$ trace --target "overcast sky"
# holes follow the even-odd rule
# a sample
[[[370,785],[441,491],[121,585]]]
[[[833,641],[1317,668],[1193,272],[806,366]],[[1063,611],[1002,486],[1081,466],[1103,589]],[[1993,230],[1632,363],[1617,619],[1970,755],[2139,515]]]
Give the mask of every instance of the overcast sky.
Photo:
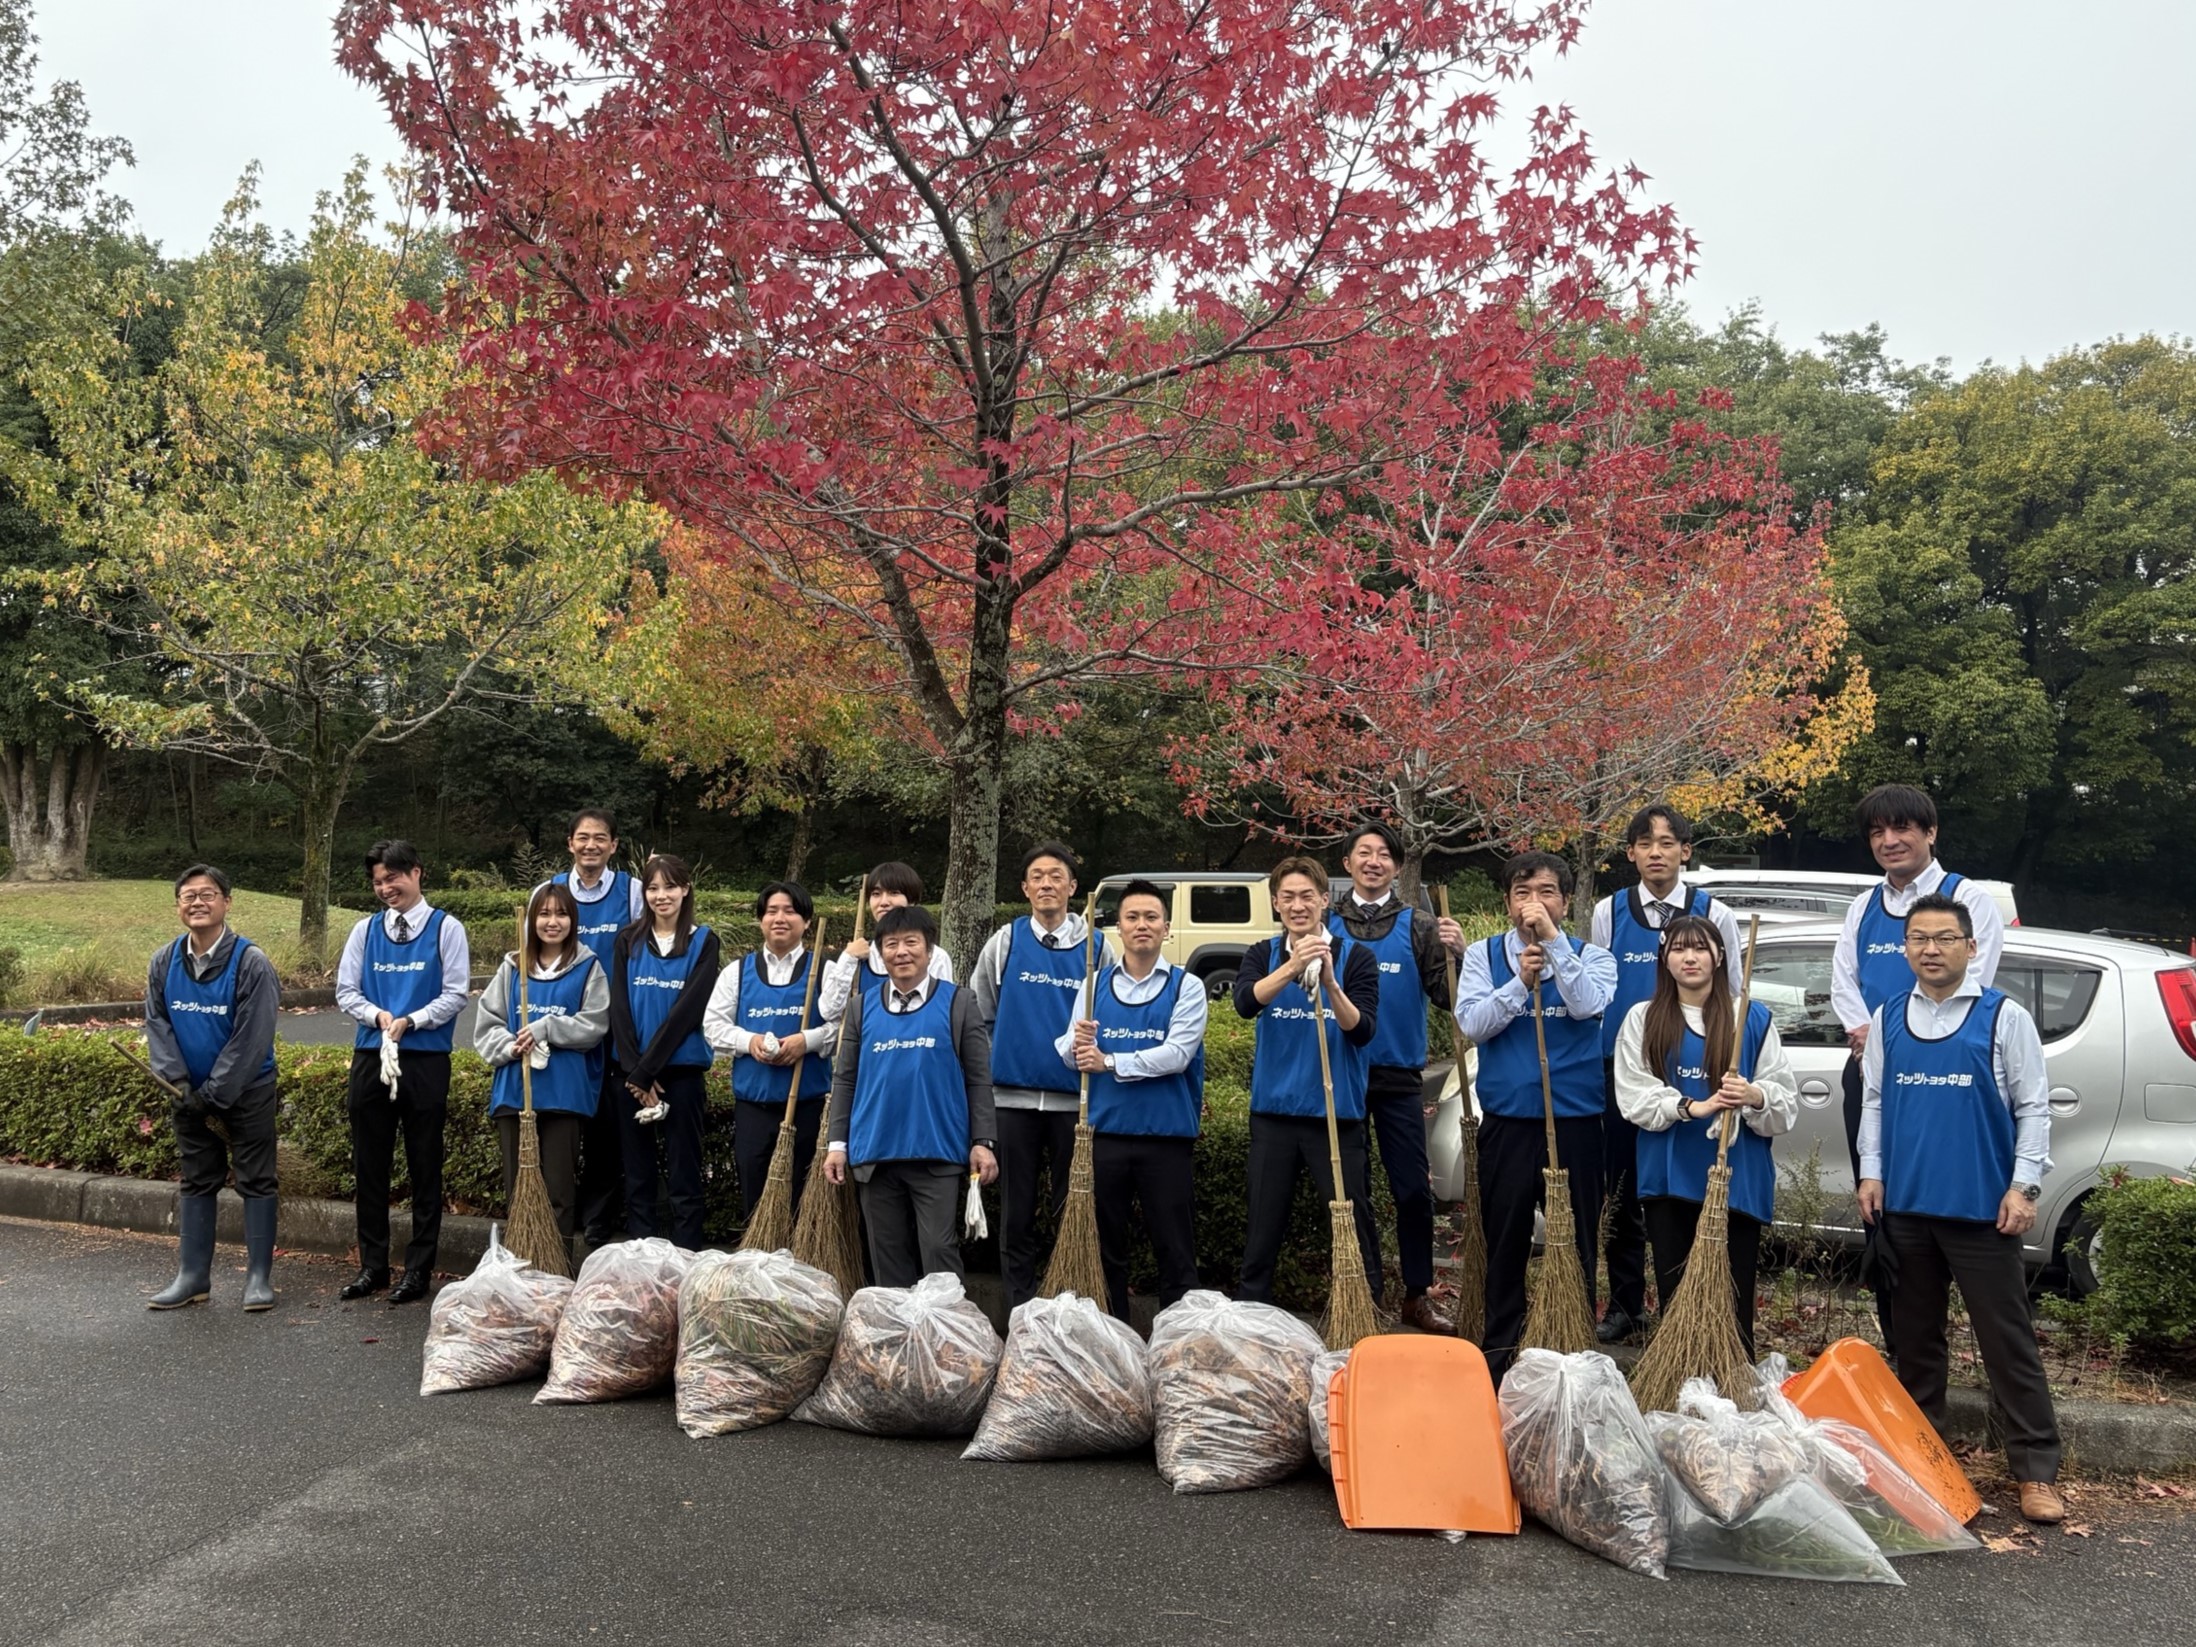
[[[1577,50],[1508,96],[1512,107],[1570,102],[1606,158],[1638,164],[1701,240],[1699,269],[1685,299],[1708,319],[1752,298],[1789,342],[1881,321],[1904,358],[1950,357],[1956,368],[2036,358],[2120,332],[2196,332],[2196,7],[2183,0],[1834,0],[1598,0]],[[39,0],[44,76],[80,79],[98,125],[131,139],[139,162],[122,184],[146,231],[176,253],[201,245],[247,160],[262,162],[264,214],[278,227],[304,227],[316,192],[334,185],[352,154],[390,160],[398,150],[375,101],[333,67],[328,0]]]

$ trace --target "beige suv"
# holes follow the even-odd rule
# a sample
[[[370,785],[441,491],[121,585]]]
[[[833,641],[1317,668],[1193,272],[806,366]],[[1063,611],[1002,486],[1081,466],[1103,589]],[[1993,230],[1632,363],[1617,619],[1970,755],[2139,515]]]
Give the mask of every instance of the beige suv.
[[[1098,883],[1095,920],[1102,929],[1113,925],[1123,887],[1135,880],[1147,880],[1168,894],[1170,931],[1162,954],[1203,981],[1210,997],[1223,998],[1232,990],[1241,959],[1250,947],[1280,930],[1269,900],[1267,877],[1264,872],[1157,872],[1148,874],[1110,876]]]

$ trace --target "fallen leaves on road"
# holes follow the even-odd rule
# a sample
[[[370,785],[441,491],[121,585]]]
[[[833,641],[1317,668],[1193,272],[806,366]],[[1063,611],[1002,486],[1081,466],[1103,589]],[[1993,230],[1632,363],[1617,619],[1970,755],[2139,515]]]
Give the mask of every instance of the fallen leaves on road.
[[[2085,1523],[2063,1523],[2062,1528],[2063,1533],[2068,1536],[2087,1538],[2092,1536],[2094,1531],[2093,1527]]]
[[[2137,1476],[2137,1488],[2142,1496],[2160,1498],[2184,1498],[2190,1496],[2190,1488],[2179,1483],[2154,1481],[2146,1477]]]

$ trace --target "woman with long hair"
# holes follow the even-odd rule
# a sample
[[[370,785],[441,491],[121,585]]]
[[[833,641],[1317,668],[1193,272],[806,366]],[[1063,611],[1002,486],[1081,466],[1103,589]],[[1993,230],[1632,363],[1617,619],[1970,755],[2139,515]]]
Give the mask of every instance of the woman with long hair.
[[[1773,1215],[1775,1180],[1771,1139],[1796,1124],[1797,1085],[1767,1005],[1750,1002],[1741,1035],[1722,934],[1711,920],[1686,914],[1662,927],[1654,995],[1628,1012],[1617,1037],[1614,1073],[1617,1099],[1624,1117],[1639,1128],[1637,1175],[1660,1301],[1666,1306],[1684,1273],[1717,1149],[1717,1134],[1729,1115],[1738,1117],[1726,1160],[1731,1170],[1729,1229],[1731,1264],[1741,1334],[1751,1356],[1760,1234]]]
[[[704,1079],[714,1055],[702,1032],[703,1018],[720,970],[719,938],[693,919],[693,874],[682,858],[661,854],[648,858],[641,875],[647,913],[620,932],[613,951],[610,1010],[613,1046],[622,1097],[618,1101],[625,1163],[627,1234],[640,1238],[664,1234],[684,1249],[699,1249],[704,1235],[703,1161]],[[669,1186],[669,1230],[659,1229],[657,1194],[659,1169]]]
[[[506,954],[481,996],[474,1035],[475,1050],[494,1072],[490,1108],[500,1134],[505,1198],[515,1189],[523,1101],[521,1059],[532,1061],[531,1084],[543,1178],[560,1233],[568,1244],[574,1236],[580,1141],[585,1121],[595,1113],[602,1085],[603,1043],[609,1028],[609,978],[580,934],[579,910],[569,887],[553,882],[537,888],[529,902],[518,952]],[[523,1021],[518,980],[523,966],[526,983]]]

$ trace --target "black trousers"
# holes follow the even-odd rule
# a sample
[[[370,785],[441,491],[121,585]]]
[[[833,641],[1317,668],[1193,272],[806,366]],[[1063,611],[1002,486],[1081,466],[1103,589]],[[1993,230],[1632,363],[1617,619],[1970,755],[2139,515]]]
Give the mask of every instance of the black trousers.
[[[1274,1269],[1286,1237],[1299,1172],[1309,1176],[1321,1202],[1335,1201],[1326,1119],[1252,1113],[1249,1118],[1247,1218],[1245,1249],[1237,1296],[1246,1301],[1271,1302]],[[1365,1124],[1360,1120],[1340,1121],[1338,1131],[1345,1192],[1355,1205],[1360,1256],[1376,1304],[1385,1292],[1382,1260],[1377,1240],[1369,1237],[1369,1183]]]
[[[541,1171],[558,1229],[568,1245],[575,1233],[579,1150],[586,1118],[570,1112],[536,1110],[535,1117]],[[500,1143],[503,1187],[507,1204],[514,1191],[519,1167],[520,1111],[504,1110],[495,1115]]]
[[[412,1200],[412,1229],[403,1267],[408,1271],[432,1271],[437,1253],[443,1209],[445,1131],[451,1059],[449,1052],[405,1051],[400,1046],[398,1087],[393,1100],[381,1079],[379,1049],[355,1049],[349,1072],[347,1096],[356,1184],[355,1212],[361,1268],[375,1270],[389,1269],[389,1199],[395,1141],[402,1130]]]
[[[1703,1204],[1673,1196],[1659,1196],[1644,1202],[1645,1228],[1652,1245],[1658,1297],[1665,1313],[1683,1275],[1692,1247]],[[1740,1331],[1749,1359],[1753,1359],[1761,1221],[1734,1209],[1728,1211],[1728,1241],[1734,1298]]]
[[[625,1171],[626,1234],[639,1238],[664,1236],[691,1252],[702,1247],[705,1216],[703,1160],[704,1067],[674,1066],[663,1070],[657,1085],[669,1109],[661,1120],[644,1125],[637,1120],[638,1107],[621,1079],[616,1099]],[[658,1215],[658,1170],[668,1187],[669,1225],[663,1228]]]
[[[1432,1286],[1434,1206],[1425,1133],[1423,1070],[1390,1066],[1373,1066],[1368,1073],[1367,1120],[1390,1186],[1395,1208],[1399,1264],[1406,1298],[1421,1296]],[[1379,1245],[1369,1197],[1360,1204],[1361,1236]]]
[[[907,1288],[933,1272],[966,1275],[958,1238],[961,1197],[968,1173],[965,1165],[932,1161],[879,1162],[857,1183],[874,1285]]]
[[[1889,1302],[1901,1349],[1895,1370],[1904,1388],[1940,1432],[1945,1431],[1949,1350],[1947,1341],[1949,1284],[1957,1280],[1980,1351],[2010,1472],[2017,1481],[2054,1481],[2061,1461],[2061,1439],[2030,1313],[2021,1237],[1999,1233],[1994,1224],[1890,1213],[1884,1220],[1884,1234],[1897,1256],[1900,1277]]]
[[[1858,1150],[1858,1132],[1864,1105],[1864,1085],[1860,1057],[1850,1055],[1842,1073],[1843,1114],[1853,1179],[1857,1189],[1860,1178],[1860,1160]],[[1886,1359],[1895,1369],[1897,1365],[1897,1343],[1891,1299],[1882,1289],[1876,1289],[1874,1297]]]
[[[770,1164],[784,1119],[784,1103],[769,1104],[740,1099],[735,1101],[733,1146],[740,1191],[746,1215],[751,1217],[765,1189]],[[794,1154],[792,1166],[792,1198],[796,1209],[811,1164],[824,1115],[825,1098],[798,1100],[794,1120]]]
[[[204,1119],[187,1115],[179,1104],[171,1107],[181,1162],[181,1194],[205,1196],[219,1193],[233,1165],[239,1195],[249,1200],[278,1195],[276,1156],[277,1084],[271,1080],[247,1089],[227,1108],[216,1112],[231,1137],[226,1143],[211,1130]]]
[[[606,1059],[604,1079],[594,1114],[583,1121],[580,1142],[580,1173],[577,1195],[576,1221],[592,1246],[601,1246],[618,1239],[623,1230],[624,1169],[619,1104],[629,1104],[620,1074]]]
[[[1636,1322],[1644,1320],[1648,1230],[1637,1191],[1637,1126],[1623,1117],[1616,1100],[1612,1060],[1606,1060],[1603,1126],[1603,1167],[1607,1221],[1604,1257],[1609,1282],[1611,1311],[1621,1311]],[[1665,1307],[1671,1293],[1660,1282],[1660,1253],[1657,1249],[1658,1294]]]
[[[999,1239],[1002,1274],[1009,1310],[1035,1296],[1046,1255],[1036,1229],[1040,1179],[1050,1170],[1047,1191],[1052,1227],[1057,1230],[1066,1197],[1077,1116],[1074,1110],[1042,1111],[1001,1106],[996,1109],[1002,1226]]]
[[[1130,1319],[1129,1258],[1135,1226],[1132,1204],[1138,1207],[1157,1259],[1160,1308],[1170,1306],[1198,1284],[1194,1230],[1194,1137],[1099,1133],[1093,1139],[1093,1197],[1110,1312],[1125,1321]]]
[[[1518,1346],[1526,1313],[1528,1268],[1532,1253],[1535,1211],[1543,1200],[1547,1148],[1543,1120],[1485,1114],[1479,1132],[1479,1186],[1488,1265],[1483,1342],[1491,1371],[1499,1384]],[[1557,1118],[1557,1144],[1561,1165],[1568,1173],[1578,1251],[1590,1304],[1596,1296],[1598,1223],[1602,1199],[1602,1116]]]

